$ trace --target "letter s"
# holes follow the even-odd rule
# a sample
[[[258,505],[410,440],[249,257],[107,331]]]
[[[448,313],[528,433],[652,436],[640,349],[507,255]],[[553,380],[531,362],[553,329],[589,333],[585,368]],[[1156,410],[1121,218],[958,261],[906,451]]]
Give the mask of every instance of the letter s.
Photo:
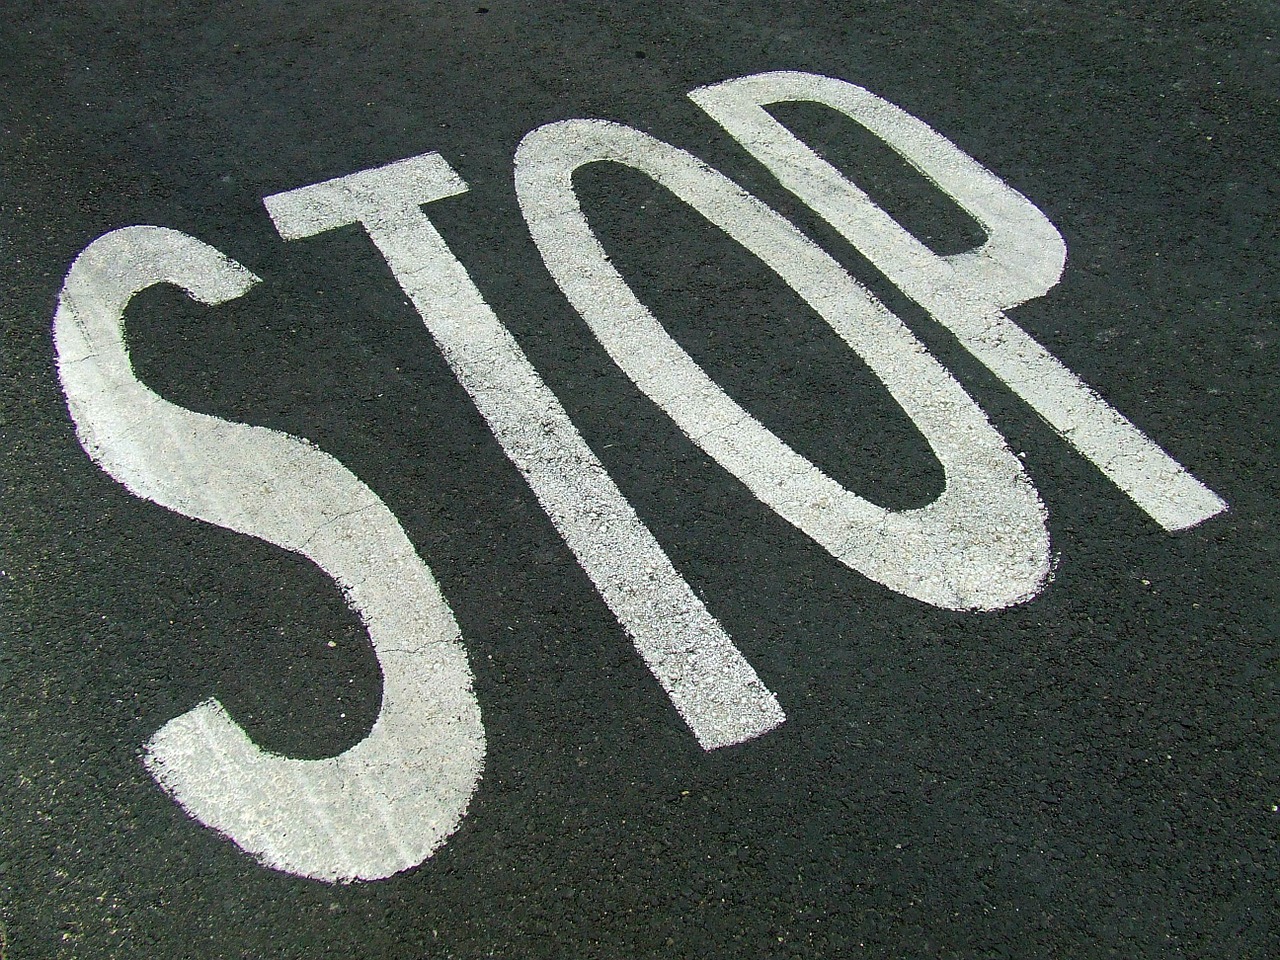
[[[279,432],[193,412],[163,400],[135,377],[124,340],[123,313],[135,294],[158,283],[175,284],[201,303],[217,305],[244,294],[259,278],[208,245],[175,230],[136,225],[108,233],[87,246],[69,269],[55,315],[54,337],[59,375],[80,442],[94,462],[136,495],[181,514],[261,539],[308,557],[341,587],[348,603],[366,624],[385,679],[379,714],[367,738],[335,757],[313,760],[293,759],[262,751],[214,698],[164,724],[145,746],[144,762],[152,776],[191,816],[226,835],[271,868],[328,882],[379,879],[422,863],[457,829],[479,779],[485,749],[484,732],[459,628],[437,584],[386,504],[338,461],[306,441]]]

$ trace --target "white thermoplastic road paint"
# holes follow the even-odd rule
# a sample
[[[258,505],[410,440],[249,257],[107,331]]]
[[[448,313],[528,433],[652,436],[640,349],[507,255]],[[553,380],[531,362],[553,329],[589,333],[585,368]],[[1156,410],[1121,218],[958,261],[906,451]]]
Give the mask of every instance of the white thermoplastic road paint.
[[[525,137],[515,156],[517,194],[529,228],[553,277],[617,364],[698,445],[745,484],[760,499],[850,567],[902,594],[949,609],[995,609],[1022,601],[1038,593],[1049,571],[1049,545],[1044,509],[1020,463],[974,401],[898,319],[826,254],[771,208],[689,154],[628,127],[597,120],[570,120],[545,125]],[[900,511],[883,509],[841,486],[778,438],[729,397],[667,333],[615,269],[591,229],[573,191],[572,176],[584,163],[619,162],[647,174],[751,252],[801,296],[868,365],[923,433],[945,470],[944,492],[925,508]]]
[[[422,204],[464,193],[468,187],[438,154],[429,154],[264,198],[268,211],[284,239],[302,238],[349,224],[361,223],[385,258],[461,384],[467,390],[508,457],[514,463],[694,735],[705,750],[735,744],[763,734],[786,719],[780,705],[670,561],[604,469],[553,394],[495,314],[421,208]]]
[[[1057,230],[1036,206],[918,119],[864,89],[837,79],[799,72],[775,72],[749,76],[696,89],[688,95],[797,196],[819,214],[907,294],[953,332],[964,346],[1167,531],[1191,527],[1226,509],[1226,502],[1209,490],[1006,316],[1003,311],[1044,293],[1059,281],[1066,256],[1065,244]],[[842,112],[881,139],[973,216],[989,235],[986,243],[971,251],[940,258],[766,111],[764,105],[789,101],[817,102]]]
[[[174,230],[140,226],[113,231],[92,243],[72,264],[60,298],[54,328],[59,374],[80,442],[95,462],[134,494],[181,514],[255,537],[308,557],[336,582],[367,627],[384,676],[380,714],[367,737],[335,758],[302,760],[273,755],[256,746],[216,700],[209,700],[164,725],[146,744],[145,761],[152,775],[193,817],[224,833],[271,868],[327,881],[374,880],[420,864],[457,828],[479,779],[485,748],[484,731],[456,621],[429,571],[384,503],[338,461],[306,442],[282,433],[192,412],[162,399],[135,378],[127,350],[122,316],[133,295],[158,283],[176,284],[201,303],[216,305],[244,294],[258,278],[211,247]]]
[[[521,142],[514,166],[519,204],[548,270],[616,363],[696,443],[764,502],[846,564],[894,591],[950,609],[997,609],[1036,595],[1050,570],[1044,506],[1015,456],[975,402],[894,315],[783,217],[690,154],[630,128],[602,121],[572,120],[541,126]],[[137,225],[105,234],[86,248],[68,271],[53,324],[59,374],[80,442],[95,462],[134,494],[181,514],[266,541],[309,558],[337,583],[368,629],[385,681],[379,715],[366,739],[333,758],[301,761],[265,752],[213,698],[165,724],[145,745],[146,767],[186,811],[277,870],[328,881],[382,878],[424,862],[457,828],[479,780],[486,741],[458,626],[432,575],[385,504],[337,460],[298,437],[188,411],[157,396],[134,376],[124,336],[124,312],[137,292],[170,283],[209,306],[240,297],[258,278],[213,248],[175,230]],[[920,121],[855,85],[811,74],[780,71],[698,88],[689,96],[961,342],[1166,530],[1189,528],[1227,506],[1005,316],[1003,311],[1047,291],[1059,280],[1067,253],[1060,234],[1036,207]],[[437,153],[264,198],[267,209],[285,240],[359,223],[380,250],[457,377],[701,745],[708,750],[755,738],[785,721],[780,705],[666,556],[420,207],[468,189]],[[586,163],[627,164],[670,190],[774,271],[864,360],[924,435],[946,472],[944,493],[920,510],[888,511],[845,489],[784,443],[731,399],[667,333],[612,266],[573,194],[572,173]],[[943,258],[933,253],[763,109],[785,100],[814,101],[841,111],[889,144],[984,226],[989,238],[975,250]]]

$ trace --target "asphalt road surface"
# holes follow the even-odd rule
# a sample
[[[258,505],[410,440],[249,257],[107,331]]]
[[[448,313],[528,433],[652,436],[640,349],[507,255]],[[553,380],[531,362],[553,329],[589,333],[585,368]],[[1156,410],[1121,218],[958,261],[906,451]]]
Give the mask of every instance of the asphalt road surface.
[[[14,3],[0,22],[0,309],[3,337],[0,545],[0,958],[1263,958],[1280,956],[1280,618],[1277,611],[1280,13],[1275,2],[587,3]]]

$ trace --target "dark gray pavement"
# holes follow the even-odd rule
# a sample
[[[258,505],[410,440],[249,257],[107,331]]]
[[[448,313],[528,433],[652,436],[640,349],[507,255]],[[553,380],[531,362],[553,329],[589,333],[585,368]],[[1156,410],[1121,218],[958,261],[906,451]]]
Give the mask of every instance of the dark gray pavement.
[[[1275,3],[431,3],[7,3],[0,27],[0,598],[0,958],[908,958],[1265,958],[1280,955],[1280,617],[1277,610],[1280,256],[1280,11]],[[617,120],[694,153],[781,211],[883,299],[973,394],[1023,461],[1048,510],[1055,572],[1034,600],[989,614],[941,610],[894,593],[841,564],[771,511],[695,445],[617,369],[548,276],[515,201],[512,153],[535,126],[576,116]],[[323,573],[293,554],[141,501],[96,467],[79,445],[58,382],[49,329],[68,265],[98,235],[134,223],[173,227],[213,245],[263,278],[251,295],[211,309],[165,287],[140,294],[126,316],[137,376],[163,397],[190,409],[311,438],[383,498],[437,577],[464,634],[489,744],[482,779],[460,828],[423,866],[378,882],[330,885],[269,870],[187,815],[147,776],[140,747],[163,723],[215,695],[263,748],[294,757],[330,757],[363,739],[380,707],[381,675],[361,624]],[[698,85],[778,69],[809,71],[862,85],[928,123],[1044,210],[1069,247],[1063,281],[1012,317],[1230,505],[1228,512],[1178,534],[1162,530],[686,99]],[[368,238],[353,228],[285,244],[262,208],[265,195],[438,150],[471,186],[467,194],[431,205],[430,217],[650,529],[786,710],[788,722],[760,739],[709,753],[700,749],[454,377]],[[737,400],[837,480],[888,508],[922,507],[942,492],[943,472],[912,423],[808,306],[731,241],[642,175],[610,164],[579,174],[582,202],[613,261],[672,333]],[[980,241],[977,225],[849,120],[799,103],[775,113],[943,254]]]

